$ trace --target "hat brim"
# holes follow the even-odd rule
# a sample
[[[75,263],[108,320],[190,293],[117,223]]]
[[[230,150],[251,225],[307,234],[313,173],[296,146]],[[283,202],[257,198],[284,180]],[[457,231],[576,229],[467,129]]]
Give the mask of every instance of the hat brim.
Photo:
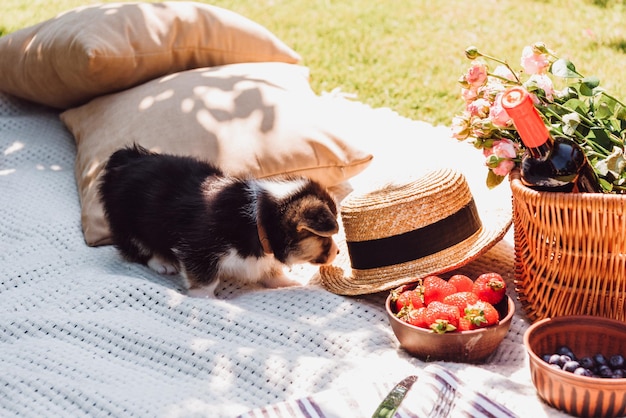
[[[480,156],[461,156],[461,153],[474,152],[466,143],[450,142],[451,137],[448,142],[449,153],[455,152],[459,155],[458,164],[455,168],[465,176],[476,205],[482,224],[480,231],[461,243],[429,256],[407,263],[369,270],[357,270],[352,268],[349,252],[347,248],[343,226],[340,224],[340,232],[337,237],[340,253],[331,265],[321,266],[316,281],[329,291],[343,295],[355,295],[375,293],[388,290],[433,274],[441,274],[460,268],[477,259],[501,240],[512,225],[512,197],[510,187],[507,181],[494,188],[488,188],[485,180],[487,171]],[[439,169],[435,161],[431,167],[422,166],[419,174],[402,172],[391,174],[397,179],[392,182],[387,180],[386,184],[394,187],[424,175],[424,169]],[[387,187],[381,182],[375,187],[372,183],[365,188],[363,179],[360,186],[351,193],[362,193]],[[388,166],[390,159],[381,163]]]

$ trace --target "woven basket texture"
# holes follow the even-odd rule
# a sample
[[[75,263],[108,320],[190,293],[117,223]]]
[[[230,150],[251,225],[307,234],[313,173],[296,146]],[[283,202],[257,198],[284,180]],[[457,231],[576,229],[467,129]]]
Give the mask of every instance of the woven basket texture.
[[[514,238],[515,244],[515,285],[519,299],[529,319],[533,321],[544,318],[565,315],[594,315],[626,321],[626,195],[538,192],[523,185],[517,171],[511,174],[511,187],[513,199]]]

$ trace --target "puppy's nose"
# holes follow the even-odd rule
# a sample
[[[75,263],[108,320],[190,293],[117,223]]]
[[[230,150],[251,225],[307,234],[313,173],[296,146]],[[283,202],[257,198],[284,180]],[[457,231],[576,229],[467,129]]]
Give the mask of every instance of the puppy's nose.
[[[327,259],[324,264],[329,264],[333,262],[337,255],[340,251],[338,246],[337,245],[333,240],[331,246],[329,249],[327,253]]]

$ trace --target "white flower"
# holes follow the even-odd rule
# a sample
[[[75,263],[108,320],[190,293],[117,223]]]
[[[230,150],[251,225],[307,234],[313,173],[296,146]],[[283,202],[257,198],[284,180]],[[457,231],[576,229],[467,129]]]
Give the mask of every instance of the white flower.
[[[581,121],[579,113],[574,112],[566,114],[562,118],[563,122],[563,126],[562,126],[564,134],[570,136],[574,135]]]

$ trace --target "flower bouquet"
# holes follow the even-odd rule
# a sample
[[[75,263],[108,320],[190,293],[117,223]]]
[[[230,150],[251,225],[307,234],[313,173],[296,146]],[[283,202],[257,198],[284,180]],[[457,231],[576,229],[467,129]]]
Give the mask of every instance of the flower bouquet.
[[[501,106],[501,98],[506,90],[514,86],[520,86],[528,91],[535,107],[553,137],[566,136],[581,146],[605,193],[564,193],[542,192],[525,186],[517,169],[511,176],[515,249],[515,289],[526,315],[533,321],[547,317],[582,314],[626,320],[626,243],[623,212],[626,196],[626,159],[624,153],[626,129],[626,105],[600,88],[598,78],[583,77],[569,60],[559,58],[542,43],[523,48],[521,63],[522,71],[516,72],[504,61],[483,54],[473,46],[465,51],[472,64],[460,80],[466,109],[453,120],[453,135],[460,140],[472,141],[475,147],[483,151],[488,169],[487,185],[494,188],[519,164],[526,149],[509,116]]]
[[[603,89],[597,77],[585,77],[578,72],[571,61],[557,56],[542,43],[536,43],[523,49],[521,60],[522,71],[517,72],[505,61],[482,53],[475,47],[466,48],[465,55],[473,63],[459,81],[462,86],[461,95],[465,102],[465,110],[452,119],[452,135],[459,140],[471,140],[476,148],[483,150],[488,170],[487,187],[495,187],[517,166],[525,149],[512,121],[501,105],[500,100],[505,90],[512,86],[522,86],[530,93],[536,107],[553,136],[566,136],[578,143],[583,149],[588,160],[597,175],[602,190],[607,193],[626,193],[626,158],[625,151],[626,129],[626,105]],[[495,68],[490,69],[490,63],[495,63]]]

